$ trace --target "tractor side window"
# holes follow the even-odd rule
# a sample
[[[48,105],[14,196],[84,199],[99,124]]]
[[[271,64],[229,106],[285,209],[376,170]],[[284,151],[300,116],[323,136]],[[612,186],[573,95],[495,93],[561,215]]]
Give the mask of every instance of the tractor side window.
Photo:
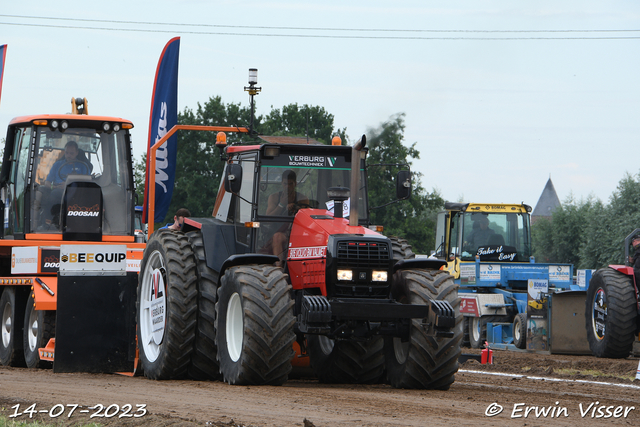
[[[103,196],[104,210],[104,234],[130,234],[131,214],[131,199],[129,190],[132,186],[127,177],[127,154],[124,130],[117,132],[107,133],[103,132],[90,139],[91,145],[87,144],[87,149],[90,159],[95,165],[93,172],[93,179],[101,188]]]
[[[236,228],[237,242],[242,244],[249,245],[251,234],[250,235],[251,228],[245,227],[244,223],[252,221],[253,200],[253,196],[255,172],[255,155],[240,157],[240,163],[243,168],[241,189],[239,193],[240,197],[236,197],[237,203],[236,214]]]
[[[29,163],[29,151],[31,136],[31,127],[16,129],[14,150],[14,154],[13,158],[16,160],[13,165],[12,175],[14,184],[14,194],[13,208],[10,215],[11,219],[10,222],[13,226],[13,231],[17,233],[25,232],[24,222],[25,216],[25,201],[27,186]]]

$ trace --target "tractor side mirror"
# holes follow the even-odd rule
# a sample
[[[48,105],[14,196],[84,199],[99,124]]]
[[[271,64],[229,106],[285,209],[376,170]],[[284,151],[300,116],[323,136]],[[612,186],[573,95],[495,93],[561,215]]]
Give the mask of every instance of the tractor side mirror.
[[[403,170],[405,171],[399,171],[396,177],[396,198],[400,200],[408,199],[411,194],[411,175],[410,171]]]
[[[225,191],[235,194],[239,193],[241,188],[242,180],[242,166],[238,164],[227,164],[226,172],[224,179],[224,187]]]

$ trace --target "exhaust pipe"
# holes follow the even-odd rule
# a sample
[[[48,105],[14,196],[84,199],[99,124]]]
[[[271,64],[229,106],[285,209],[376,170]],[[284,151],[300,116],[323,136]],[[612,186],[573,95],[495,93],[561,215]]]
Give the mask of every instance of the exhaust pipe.
[[[360,165],[361,161],[364,157],[364,153],[362,150],[366,145],[366,136],[364,134],[352,148],[351,165],[351,171],[350,196],[351,194],[349,225],[352,226],[357,226],[359,221],[358,210],[358,206],[360,183]]]

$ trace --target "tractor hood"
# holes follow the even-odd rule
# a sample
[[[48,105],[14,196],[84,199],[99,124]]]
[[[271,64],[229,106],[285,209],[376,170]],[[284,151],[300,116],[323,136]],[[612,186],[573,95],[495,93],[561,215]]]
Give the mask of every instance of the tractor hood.
[[[389,256],[390,249],[387,238],[362,226],[349,226],[349,219],[335,218],[327,211],[322,209],[302,209],[295,216],[291,231],[287,256],[287,265],[292,284],[294,289],[317,288],[325,295],[339,296],[347,294],[335,284],[336,255],[328,246],[338,246],[337,240],[347,242],[360,241],[365,247],[377,252],[384,251],[376,256],[367,256],[366,259],[376,258],[380,261],[374,261],[381,269],[389,270],[392,266],[392,260]],[[349,283],[347,296],[358,296],[351,291],[362,287],[363,291],[361,297],[371,297],[373,287],[367,280],[363,285]],[[388,295],[388,283],[385,282],[376,287],[377,297]],[[325,280],[325,274],[329,274],[329,280]],[[381,240],[388,244],[380,245]],[[368,266],[369,271],[373,266]]]
[[[341,218],[334,218],[332,214],[323,209],[302,209],[296,214],[290,236],[289,252],[288,257],[292,256],[292,249],[310,248],[322,246],[326,249],[329,235],[343,234],[377,236],[383,237],[381,235],[363,226],[349,226],[349,219]]]

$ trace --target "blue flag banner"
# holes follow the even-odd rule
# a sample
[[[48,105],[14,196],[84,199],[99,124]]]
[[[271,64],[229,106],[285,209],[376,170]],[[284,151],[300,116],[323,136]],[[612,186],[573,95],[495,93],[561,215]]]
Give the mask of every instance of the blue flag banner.
[[[1,98],[2,91],[2,87],[4,68],[5,58],[6,56],[7,46],[6,44],[4,45],[0,45],[0,100]]]
[[[149,185],[155,185],[155,214],[154,222],[161,222],[166,215],[171,201],[175,176],[177,149],[177,133],[168,139],[156,152],[156,171],[149,171],[150,161],[150,148],[166,134],[177,122],[178,63],[180,38],[176,37],[170,40],[164,48],[159,60],[156,72],[153,90],[150,115],[147,157],[147,181],[145,185],[145,200],[143,216],[144,223],[148,221],[148,196]],[[155,180],[150,182],[152,176]]]

